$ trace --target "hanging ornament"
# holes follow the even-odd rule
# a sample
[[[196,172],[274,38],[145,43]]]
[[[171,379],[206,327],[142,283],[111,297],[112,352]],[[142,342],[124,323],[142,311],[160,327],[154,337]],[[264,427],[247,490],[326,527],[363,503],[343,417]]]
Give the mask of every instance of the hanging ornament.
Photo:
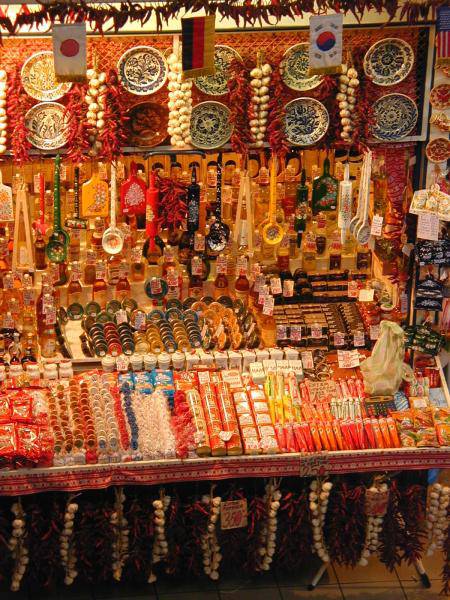
[[[312,517],[311,521],[313,530],[313,547],[315,552],[323,562],[327,563],[330,560],[324,537],[324,525],[328,507],[329,497],[333,485],[330,481],[321,483],[318,479],[312,481],[310,485],[309,502],[310,500],[310,509]]]
[[[255,143],[258,147],[262,147],[266,136],[267,126],[267,120],[269,108],[269,89],[271,81],[272,68],[270,64],[266,63],[262,64],[262,54],[258,53],[257,65],[250,73],[252,79],[250,83],[253,91],[252,100],[253,117],[250,122],[251,132]]]
[[[169,99],[168,103],[169,113],[168,132],[170,136],[170,141],[172,146],[181,147],[191,144],[190,129],[190,124],[192,108],[192,80],[183,80],[182,72],[181,49],[178,36],[174,36],[173,50],[168,59],[169,72],[168,77],[169,81],[168,85],[169,95]]]
[[[75,516],[78,510],[78,504],[73,501],[75,496],[70,496],[67,500],[64,517],[64,528],[59,537],[61,562],[65,572],[64,583],[67,585],[71,585],[77,576],[78,574],[75,568],[77,560],[75,552],[73,537],[73,529]]]
[[[26,544],[26,515],[23,509],[20,497],[19,500],[12,505],[11,510],[14,516],[12,524],[12,535],[8,543],[14,562],[12,572],[11,586],[10,587],[11,591],[19,591],[21,582],[29,562],[28,551]]]

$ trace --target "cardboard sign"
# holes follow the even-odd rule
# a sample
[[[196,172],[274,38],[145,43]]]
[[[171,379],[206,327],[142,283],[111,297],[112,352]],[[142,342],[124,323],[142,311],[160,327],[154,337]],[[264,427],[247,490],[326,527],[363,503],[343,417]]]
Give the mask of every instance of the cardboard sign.
[[[365,498],[365,511],[367,516],[379,517],[383,517],[386,513],[389,500],[389,490],[382,492],[378,490],[375,492],[370,489],[366,489]]]
[[[221,519],[221,529],[226,530],[247,527],[248,522],[247,499],[244,499],[222,502],[220,515]]]

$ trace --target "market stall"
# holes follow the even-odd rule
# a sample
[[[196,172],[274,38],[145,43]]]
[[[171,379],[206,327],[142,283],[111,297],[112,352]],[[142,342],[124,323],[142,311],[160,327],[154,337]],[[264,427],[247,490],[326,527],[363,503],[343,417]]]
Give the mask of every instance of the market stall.
[[[403,562],[416,567],[425,585],[430,585],[420,559],[437,551],[444,553],[443,589],[448,593],[450,577],[449,487],[445,472],[430,481],[425,471],[450,467],[450,396],[445,375],[449,329],[449,127],[448,15],[444,7],[412,3],[375,7],[393,22],[387,27],[349,22],[363,17],[365,6],[346,7],[353,17],[332,13],[284,26],[285,20],[311,8],[284,0],[269,4],[218,3],[214,10],[245,30],[222,29],[212,16],[188,15],[180,28],[178,3],[107,5],[54,3],[0,14],[0,213],[0,574],[17,592],[24,577],[32,585],[131,578],[153,582],[161,575],[203,574],[213,580],[240,565],[247,573],[296,568],[313,553],[324,563],[313,585],[330,562],[361,567],[375,554],[390,569]]]

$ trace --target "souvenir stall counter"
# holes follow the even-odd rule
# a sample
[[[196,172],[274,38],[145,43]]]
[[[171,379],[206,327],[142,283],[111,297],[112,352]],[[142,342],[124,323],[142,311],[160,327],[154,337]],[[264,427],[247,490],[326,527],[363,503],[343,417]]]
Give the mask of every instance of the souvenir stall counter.
[[[16,20],[0,13],[0,28],[16,34],[21,27],[55,23],[51,36],[4,37],[0,55],[0,573],[15,592],[23,585],[130,579],[153,582],[160,576],[204,575],[212,580],[238,567],[253,575],[276,567],[291,572],[314,553],[326,564],[364,565],[375,555],[390,569],[403,561],[416,567],[425,585],[429,583],[420,559],[437,551],[444,553],[443,590],[450,591],[449,483],[444,473],[429,483],[426,470],[450,468],[450,395],[444,373],[449,349],[450,248],[447,228],[450,212],[448,173],[449,69],[440,31],[422,18],[431,6],[404,3],[401,21],[390,26],[343,26],[342,14],[313,16],[308,28],[216,32],[213,14],[183,20],[180,36],[161,33],[162,23],[180,10],[167,1],[163,6],[79,7],[77,23],[66,24],[63,4],[16,9]],[[280,0],[275,7],[215,3],[217,14],[246,23],[293,14],[294,4]],[[155,17],[157,30],[137,36],[122,27]],[[122,35],[86,36],[85,20],[101,32],[111,26]],[[447,13],[434,2],[441,23]]]

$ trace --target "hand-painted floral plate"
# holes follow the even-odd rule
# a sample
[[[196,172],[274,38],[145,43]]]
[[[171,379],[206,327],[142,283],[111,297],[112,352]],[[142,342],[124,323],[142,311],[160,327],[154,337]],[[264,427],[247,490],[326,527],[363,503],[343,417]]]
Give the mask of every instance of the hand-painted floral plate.
[[[44,102],[35,105],[25,114],[25,124],[28,131],[27,137],[31,144],[37,148],[45,150],[53,150],[64,146],[67,141],[67,121],[65,117],[65,107],[59,103],[53,102]]]
[[[313,89],[320,85],[323,79],[322,75],[309,75],[309,43],[300,43],[289,48],[284,55],[280,65],[280,70],[283,82],[291,89],[298,91],[305,91]]]
[[[148,95],[156,92],[164,85],[167,78],[168,70],[166,60],[160,51],[150,46],[136,46],[126,51],[120,58],[117,65],[117,69],[120,81],[125,89],[129,92],[136,95]]]
[[[54,67],[54,59],[52,51],[42,51],[34,54],[26,60],[21,69],[21,79],[24,89],[28,95],[37,100],[42,101],[52,101],[62,98],[71,88],[73,83],[67,82],[57,82]]]
[[[430,102],[433,107],[438,110],[446,110],[450,105],[450,84],[444,84],[446,83],[435,86],[430,93]]]
[[[388,94],[378,99],[373,106],[373,112],[374,124],[372,127],[372,133],[375,138],[384,141],[395,141],[401,139],[409,134],[414,128],[417,122],[418,116],[418,111],[415,102],[407,96],[402,94]]]
[[[364,58],[364,70],[366,75],[374,83],[381,86],[389,86],[397,84],[403,80],[409,75],[414,63],[414,53],[412,48],[408,43],[401,39],[397,38],[385,38],[372,45],[367,52]]]
[[[152,147],[162,144],[167,136],[168,116],[168,110],[165,105],[152,102],[141,102],[129,108],[128,115],[129,119],[127,123],[129,134],[129,142],[131,146]]]
[[[197,88],[202,92],[208,95],[215,96],[220,96],[226,94],[228,90],[227,84],[229,79],[230,68],[232,61],[236,59],[242,61],[242,59],[238,52],[231,47],[224,45],[215,45],[214,57],[215,75],[203,76],[193,79]]]
[[[447,162],[450,158],[450,140],[443,137],[439,137],[432,140],[427,144],[426,151],[426,155],[429,161],[435,163]]]
[[[230,111],[224,104],[214,101],[208,101],[198,104],[192,109],[190,129],[193,146],[202,149],[212,149],[220,147],[229,141],[233,130],[233,126],[230,122]]]
[[[327,110],[321,102],[312,98],[304,97],[290,101],[285,108],[285,132],[287,140],[293,145],[304,146],[312,145],[318,142],[327,132],[329,125],[329,115]]]

